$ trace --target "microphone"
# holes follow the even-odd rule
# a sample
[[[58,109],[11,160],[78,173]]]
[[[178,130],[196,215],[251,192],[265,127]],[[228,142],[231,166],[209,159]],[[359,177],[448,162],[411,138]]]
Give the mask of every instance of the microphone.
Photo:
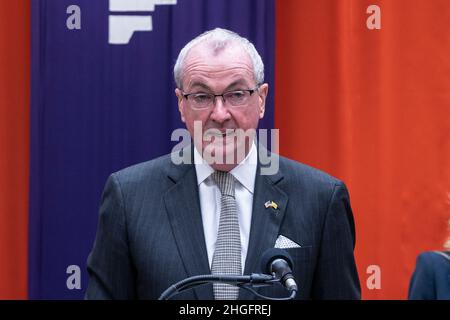
[[[274,274],[276,278],[280,280],[281,284],[290,291],[298,291],[297,285],[292,274],[293,262],[291,257],[287,251],[277,248],[271,248],[264,252],[261,259],[261,268],[264,273],[270,274]]]
[[[249,275],[210,274],[206,275],[195,275],[182,280],[172,285],[162,293],[158,300],[167,300],[183,291],[187,290],[199,285],[203,285],[209,283],[225,283],[240,287],[249,291],[260,298],[271,300],[289,300],[294,299],[297,293],[298,289],[297,285],[292,274],[293,262],[287,251],[281,249],[273,248],[268,250],[262,255],[261,262],[262,269],[264,274],[253,273]],[[292,294],[288,297],[282,298],[268,297],[258,293],[252,288],[270,286],[279,282]]]

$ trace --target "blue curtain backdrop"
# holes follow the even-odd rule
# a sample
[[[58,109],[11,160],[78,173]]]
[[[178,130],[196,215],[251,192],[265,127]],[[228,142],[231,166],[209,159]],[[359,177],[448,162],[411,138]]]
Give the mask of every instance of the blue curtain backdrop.
[[[127,166],[154,158],[169,152],[175,143],[170,141],[171,130],[184,127],[179,118],[175,96],[172,69],[178,52],[187,41],[210,28],[221,27],[231,29],[250,39],[255,45],[265,61],[266,80],[271,86],[266,115],[259,127],[273,128],[274,66],[274,0],[177,0],[175,4],[155,5],[154,11],[110,12],[108,0],[33,0],[32,5],[32,77],[30,185],[29,248],[29,298],[34,299],[79,299],[83,297],[87,284],[86,259],[92,247],[97,224],[99,201],[104,184],[109,174]],[[128,44],[109,44],[109,15],[151,16],[153,30],[134,33]],[[71,275],[65,272],[70,265],[79,266],[81,271],[81,289],[67,289],[66,280]],[[72,14],[65,12],[70,5],[77,5],[81,11],[81,29],[67,29],[66,20]],[[163,1],[153,0],[141,2],[156,3]]]

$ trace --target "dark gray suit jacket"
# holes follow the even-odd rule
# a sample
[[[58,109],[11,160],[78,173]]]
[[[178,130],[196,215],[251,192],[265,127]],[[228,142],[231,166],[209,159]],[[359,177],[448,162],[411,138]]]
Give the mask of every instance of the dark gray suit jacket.
[[[89,276],[89,282],[86,299],[157,299],[163,291],[176,282],[193,275],[210,274],[201,216],[195,165],[173,165],[169,154],[157,159],[127,168],[111,175],[106,184],[102,198],[98,228],[95,242],[87,263]],[[277,174],[270,176],[259,175],[260,165],[256,177],[249,245],[244,274],[260,272],[260,257],[265,250],[274,246],[278,235],[283,235],[301,245],[301,248],[287,249],[294,261],[294,275],[299,286],[298,299],[360,299],[360,286],[353,253],[355,242],[355,228],[347,190],[342,182],[320,171],[280,156],[280,168]],[[213,299],[212,285],[205,285],[179,294],[175,299]],[[269,288],[259,288],[258,292],[270,296],[287,297],[287,292],[280,285]],[[239,299],[253,299],[252,293],[241,289]],[[279,209],[265,208],[264,203],[270,199],[279,205]]]

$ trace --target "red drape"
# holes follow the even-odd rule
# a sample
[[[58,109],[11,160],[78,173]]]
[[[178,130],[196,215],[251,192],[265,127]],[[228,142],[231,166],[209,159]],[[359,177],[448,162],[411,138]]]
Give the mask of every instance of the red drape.
[[[27,295],[28,201],[29,155],[29,82],[30,75],[29,50],[30,16],[29,1],[0,1],[0,8],[0,299],[26,299]]]
[[[450,4],[449,0],[401,0],[391,1],[341,0],[337,1],[315,0],[278,0],[276,4],[276,93],[275,122],[280,131],[280,149],[282,154],[322,169],[344,180],[349,188],[357,226],[356,255],[364,299],[403,299],[407,297],[407,290],[417,254],[426,250],[441,249],[446,235],[450,198]],[[378,5],[381,10],[381,29],[369,30],[365,22],[371,14],[365,12],[370,5]],[[366,271],[371,264],[381,268],[381,288],[369,290],[366,284],[369,275]]]

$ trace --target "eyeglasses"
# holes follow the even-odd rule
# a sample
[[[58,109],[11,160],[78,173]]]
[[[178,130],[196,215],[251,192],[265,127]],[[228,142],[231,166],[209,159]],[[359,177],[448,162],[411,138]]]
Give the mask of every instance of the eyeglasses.
[[[182,92],[184,98],[190,102],[193,109],[203,110],[211,108],[215,103],[216,97],[222,97],[223,103],[227,103],[233,107],[245,107],[247,104],[252,94],[259,89],[259,85],[253,89],[249,89],[237,90],[225,92],[221,94],[215,94],[202,92],[192,93],[186,93]]]

